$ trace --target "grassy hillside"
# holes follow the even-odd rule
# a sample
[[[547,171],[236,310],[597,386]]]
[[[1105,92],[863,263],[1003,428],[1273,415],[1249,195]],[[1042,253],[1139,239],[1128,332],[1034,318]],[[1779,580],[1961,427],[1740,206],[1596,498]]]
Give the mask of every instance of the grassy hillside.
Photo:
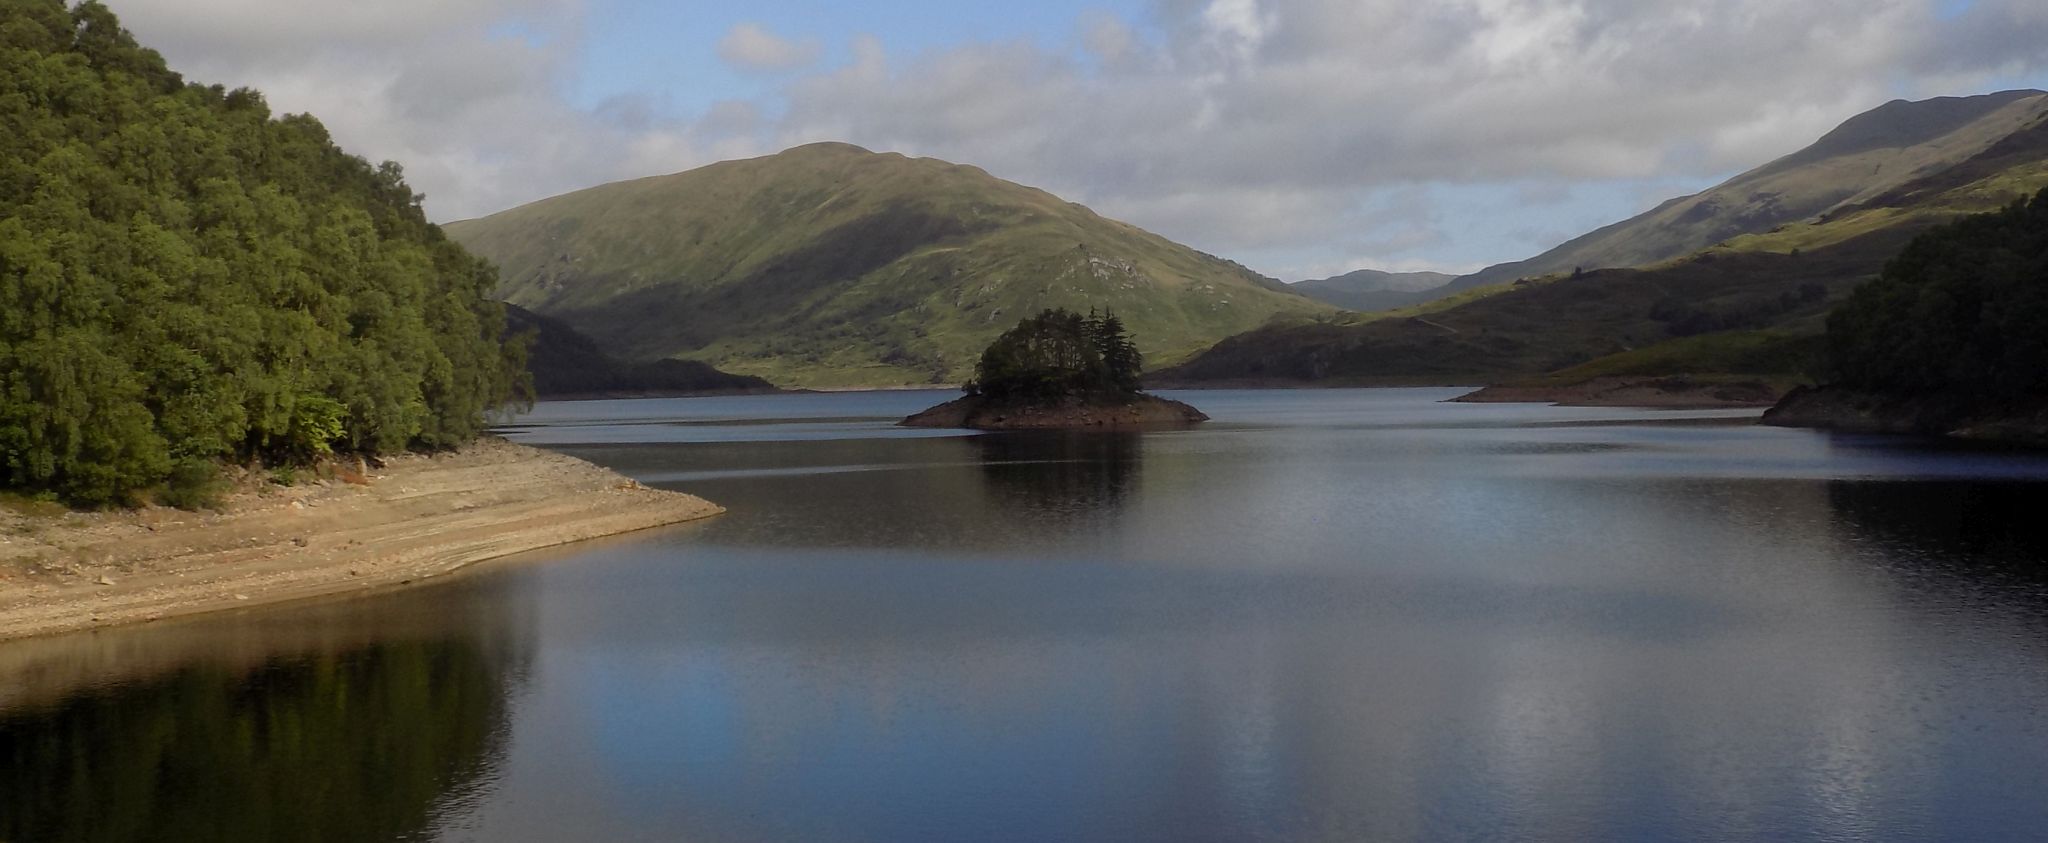
[[[1183,365],[1157,374],[1160,382],[1245,381],[1321,382],[1331,384],[1418,381],[1479,383],[1558,370],[1683,337],[1819,321],[1831,303],[1868,278],[1910,235],[1889,230],[1798,256],[1762,253],[1706,257],[1651,270],[1603,270],[1545,283],[1525,283],[1432,312],[1397,313],[1366,320],[1329,320],[1273,326],[1228,339]]]
[[[2010,100],[2044,109],[1998,138],[1970,140],[1975,153],[1873,191],[1866,187],[1820,216],[1728,240],[1681,258],[1630,269],[1606,269],[1489,284],[1409,310],[1275,324],[1225,341],[1187,363],[1156,375],[1161,382],[1485,382],[1556,383],[1614,375],[1737,374],[1780,378],[1802,371],[1811,360],[1827,314],[1857,286],[1873,278],[1915,235],[1961,216],[1998,208],[2048,186],[2048,97]],[[1876,132],[1865,127],[1767,167],[1765,174],[1795,172],[1813,161],[1865,154]],[[1854,120],[1837,135],[1862,124]]]
[[[1002,181],[972,167],[869,151],[843,144],[817,144],[758,159],[727,162],[679,174],[599,186],[447,227],[452,237],[500,266],[504,299],[569,323],[624,360],[688,358],[795,387],[964,382],[983,346],[1018,320],[1048,307],[1111,309],[1128,324],[1151,363],[1173,363],[1226,336],[1258,326],[1276,315],[1309,315],[1333,310],[1235,264],[1192,250],[1032,188]]]

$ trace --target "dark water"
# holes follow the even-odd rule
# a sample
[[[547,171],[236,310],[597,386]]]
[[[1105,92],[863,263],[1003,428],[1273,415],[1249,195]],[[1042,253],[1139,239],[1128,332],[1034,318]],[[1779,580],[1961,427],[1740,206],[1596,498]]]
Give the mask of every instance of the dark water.
[[[1751,427],[1736,415],[1439,404],[1441,389],[1192,394],[1218,421],[1195,432],[972,436],[895,430],[886,423],[943,395],[869,394],[543,405],[513,433],[730,506],[716,521],[580,546],[400,595],[0,646],[0,840],[1711,840],[2039,840],[2048,825],[2048,458]]]

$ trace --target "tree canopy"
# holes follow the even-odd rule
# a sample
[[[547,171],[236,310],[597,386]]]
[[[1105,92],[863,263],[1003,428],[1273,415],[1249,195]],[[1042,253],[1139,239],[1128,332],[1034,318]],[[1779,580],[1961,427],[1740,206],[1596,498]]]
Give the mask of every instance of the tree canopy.
[[[966,392],[998,400],[1049,400],[1067,397],[1113,397],[1137,394],[1143,359],[1121,321],[1112,314],[1080,314],[1062,309],[1049,309],[1026,319],[997,338],[983,353],[976,367],[976,378],[966,386]]]
[[[1879,278],[1858,289],[1828,320],[1826,379],[1853,388],[1892,395],[1941,395],[1969,402],[1992,404],[2048,395],[2048,191],[1998,212],[1967,217],[1919,236],[1886,266]]]
[[[139,46],[98,1],[67,8],[63,0],[0,0],[0,381],[0,485],[89,505],[124,502],[171,477],[175,468],[231,460],[312,458],[336,450],[376,453],[457,445],[482,431],[486,412],[513,395],[524,375],[519,344],[506,342],[502,309],[490,299],[495,273],[429,224],[396,163],[373,165],[337,148],[320,122],[308,115],[273,116],[259,92],[185,83],[155,52]]]

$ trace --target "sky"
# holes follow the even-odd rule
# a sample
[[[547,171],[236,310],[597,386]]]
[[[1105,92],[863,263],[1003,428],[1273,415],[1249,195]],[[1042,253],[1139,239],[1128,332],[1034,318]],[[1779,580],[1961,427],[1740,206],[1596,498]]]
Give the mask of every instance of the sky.
[[[401,163],[435,221],[470,218],[602,182],[675,172],[824,139],[975,165],[1290,282],[1362,268],[1463,272],[1522,257],[1802,148],[1845,119],[1888,101],[2048,86],[2048,1],[2004,0],[1043,0],[1022,3],[577,0],[105,0],[132,32],[190,80],[261,89],[277,112],[312,112],[351,153]]]

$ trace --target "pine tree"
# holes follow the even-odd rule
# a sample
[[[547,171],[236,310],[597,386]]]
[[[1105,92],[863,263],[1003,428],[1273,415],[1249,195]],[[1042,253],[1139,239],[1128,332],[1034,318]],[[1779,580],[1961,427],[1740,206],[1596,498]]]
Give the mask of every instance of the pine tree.
[[[1139,391],[1142,371],[1142,356],[1120,319],[1112,313],[1106,313],[1095,322],[1094,334],[1097,351],[1105,366],[1107,382],[1118,391],[1132,393]]]
[[[977,363],[977,375],[965,391],[998,400],[1051,400],[1074,397],[1123,397],[1137,392],[1142,358],[1120,320],[1113,315],[1079,314],[1062,309],[1049,309],[1022,321],[991,344]]]

